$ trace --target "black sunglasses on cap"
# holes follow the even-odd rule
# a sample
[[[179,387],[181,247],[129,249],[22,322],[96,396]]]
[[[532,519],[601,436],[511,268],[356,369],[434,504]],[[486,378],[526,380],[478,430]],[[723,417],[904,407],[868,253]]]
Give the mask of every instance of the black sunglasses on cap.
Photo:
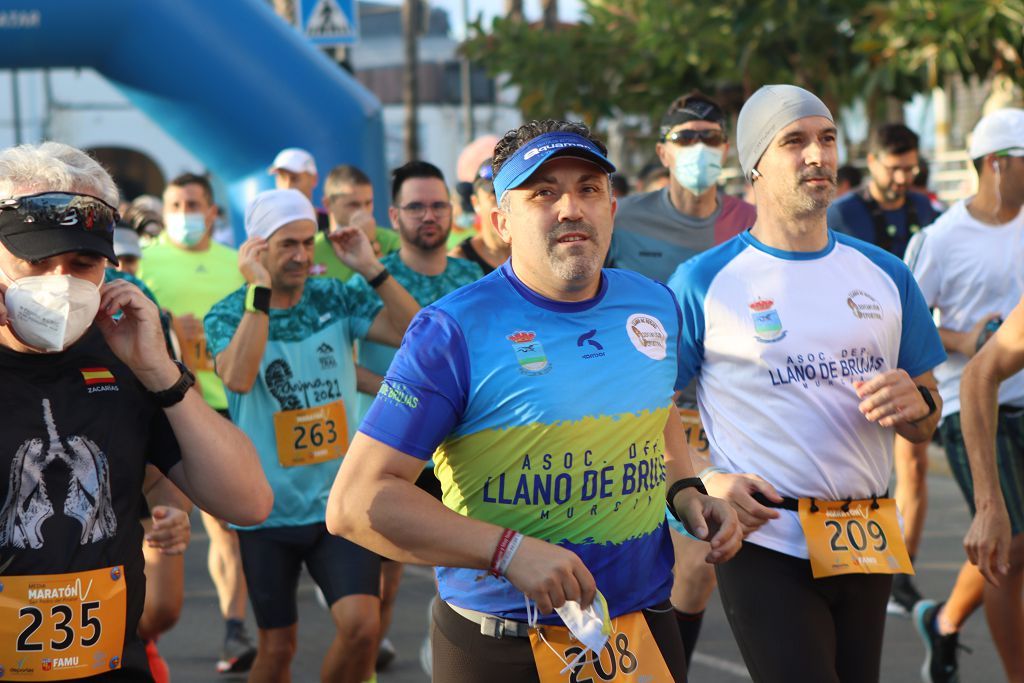
[[[725,136],[722,131],[713,129],[699,130],[684,129],[675,131],[670,133],[665,136],[665,141],[673,143],[680,146],[689,146],[701,141],[708,146],[717,147],[722,145],[725,141]]]
[[[92,232],[112,232],[120,216],[116,209],[101,199],[90,195],[62,192],[47,192],[0,200],[0,212],[14,211],[24,224],[36,223],[43,227],[70,227]]]

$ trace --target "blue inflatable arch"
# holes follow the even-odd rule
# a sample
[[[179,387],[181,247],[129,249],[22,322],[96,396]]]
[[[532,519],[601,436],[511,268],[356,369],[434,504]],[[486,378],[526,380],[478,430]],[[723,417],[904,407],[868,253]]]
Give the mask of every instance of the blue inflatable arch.
[[[273,185],[266,168],[280,149],[292,146],[305,148],[315,156],[322,178],[335,164],[354,163],[374,179],[377,196],[387,197],[381,106],[377,98],[275,14],[266,0],[15,0],[4,4],[3,13],[33,13],[39,21],[8,22],[0,34],[0,65],[9,68],[92,67],[108,79],[135,105],[197,157],[229,187],[231,219],[237,235],[242,232],[245,203],[257,192]]]

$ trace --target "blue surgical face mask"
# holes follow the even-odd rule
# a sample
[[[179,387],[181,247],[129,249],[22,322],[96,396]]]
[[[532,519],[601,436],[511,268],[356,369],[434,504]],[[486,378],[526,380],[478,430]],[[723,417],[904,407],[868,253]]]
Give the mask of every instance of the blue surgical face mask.
[[[692,145],[680,148],[676,155],[673,170],[673,174],[678,183],[695,194],[701,194],[716,183],[721,173],[723,150],[719,148],[709,147],[702,142]]]
[[[205,215],[201,213],[167,213],[165,217],[165,229],[169,238],[174,242],[189,247],[196,245],[201,241],[206,231]]]

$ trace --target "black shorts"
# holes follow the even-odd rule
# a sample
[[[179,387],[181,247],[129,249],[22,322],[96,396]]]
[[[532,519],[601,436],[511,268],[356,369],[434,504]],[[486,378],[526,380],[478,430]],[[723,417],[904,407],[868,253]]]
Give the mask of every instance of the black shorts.
[[[239,530],[238,535],[243,568],[255,619],[260,629],[283,628],[297,623],[296,593],[301,566],[304,562],[310,574],[323,593],[329,606],[345,596],[360,594],[379,596],[380,578],[380,559],[378,555],[345,539],[329,534],[325,522],[299,526],[270,527],[253,530]]]
[[[439,501],[442,497],[442,490],[440,481],[436,476],[434,467],[425,467],[420,474],[415,482],[416,486],[429,493]]]
[[[480,625],[458,614],[447,603],[435,598],[432,607],[432,622],[430,632],[433,661],[433,683],[540,683],[530,640],[524,637],[495,638],[482,634]],[[675,683],[686,683],[686,663],[684,650],[677,623],[670,604],[667,600],[662,604],[643,610],[643,614]]]
[[[813,681],[817,683],[878,683],[886,608],[893,575],[850,574],[819,579],[813,578],[809,561],[745,542],[735,558],[716,566],[721,598],[729,623],[754,683],[780,683],[794,681]]]

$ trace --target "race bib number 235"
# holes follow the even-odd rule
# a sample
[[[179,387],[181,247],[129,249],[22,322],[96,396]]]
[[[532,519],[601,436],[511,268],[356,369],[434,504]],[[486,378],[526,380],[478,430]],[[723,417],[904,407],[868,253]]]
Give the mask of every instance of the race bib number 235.
[[[47,681],[71,680],[95,675],[120,667],[125,634],[126,610],[126,589],[122,566],[60,575],[0,576],[0,665],[2,680]]]

